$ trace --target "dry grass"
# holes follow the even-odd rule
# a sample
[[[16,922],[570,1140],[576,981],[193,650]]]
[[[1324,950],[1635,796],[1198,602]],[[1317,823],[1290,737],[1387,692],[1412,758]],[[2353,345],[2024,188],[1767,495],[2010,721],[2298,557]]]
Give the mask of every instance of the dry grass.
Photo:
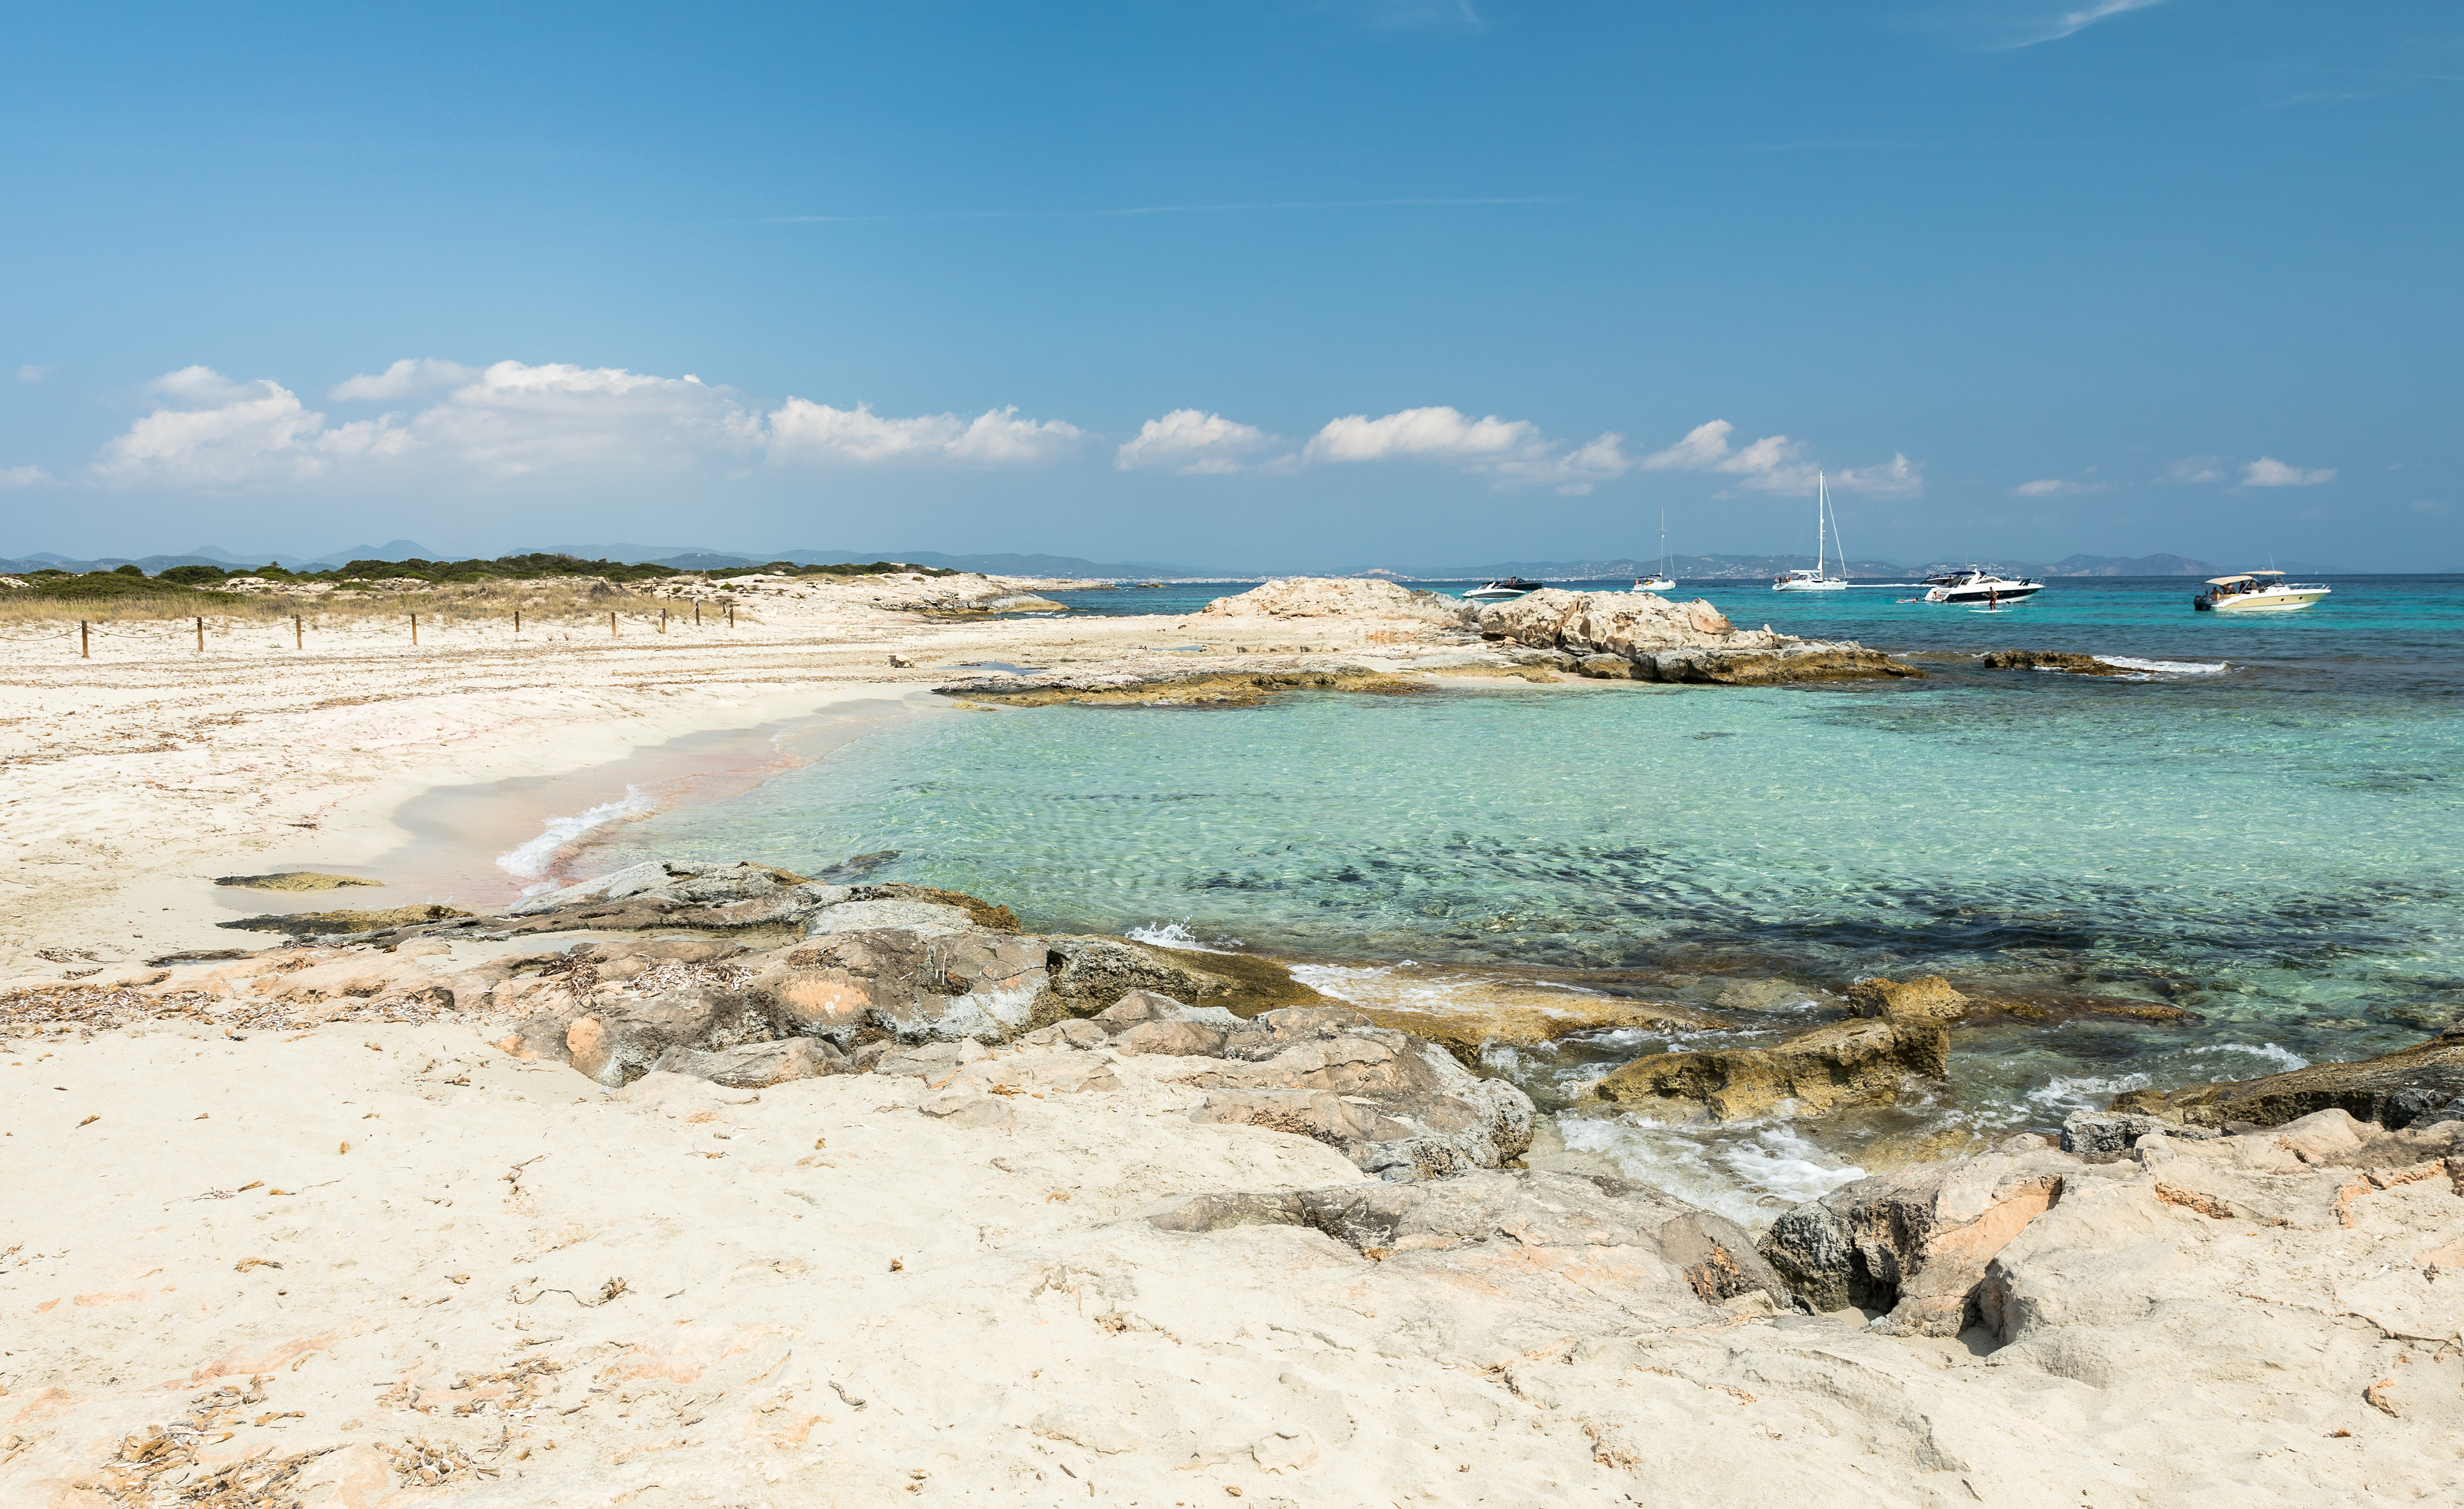
[[[272,625],[298,614],[309,626],[406,617],[413,612],[445,628],[479,620],[510,620],[516,610],[546,627],[603,622],[611,610],[626,618],[656,618],[663,607],[674,613],[676,600],[590,578],[556,578],[543,580],[373,588],[337,588],[325,590],[217,590],[78,600],[41,596],[25,589],[0,591],[0,630],[37,628],[55,632],[63,624],[132,622],[188,622],[202,615],[209,626]]]

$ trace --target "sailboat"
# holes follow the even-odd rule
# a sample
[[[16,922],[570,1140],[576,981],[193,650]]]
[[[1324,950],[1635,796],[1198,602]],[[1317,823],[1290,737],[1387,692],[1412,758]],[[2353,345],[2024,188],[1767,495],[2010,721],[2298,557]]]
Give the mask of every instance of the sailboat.
[[[1773,591],[1819,591],[1845,590],[1849,585],[1844,576],[1832,576],[1824,570],[1826,543],[1837,543],[1836,520],[1828,501],[1827,474],[1817,472],[1817,544],[1816,564],[1813,569],[1792,569],[1773,579]],[[1841,568],[1845,568],[1844,546],[1842,546]]]
[[[1677,583],[1673,575],[1673,558],[1668,555],[1664,507],[1661,522],[1661,569],[1635,579],[1634,590],[1659,592],[1676,589]]]

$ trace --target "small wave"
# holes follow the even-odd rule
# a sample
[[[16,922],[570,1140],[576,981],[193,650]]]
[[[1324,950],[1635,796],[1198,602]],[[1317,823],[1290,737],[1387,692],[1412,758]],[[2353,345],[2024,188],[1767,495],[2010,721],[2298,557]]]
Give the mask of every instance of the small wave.
[[[1209,942],[1199,939],[1187,925],[1189,920],[1185,918],[1179,921],[1132,927],[1122,935],[1132,941],[1161,946],[1192,951],[1228,953],[1237,949],[1243,941],[1238,938],[1222,938]]]
[[[2147,1074],[2136,1073],[2115,1076],[2057,1076],[2022,1097],[2023,1101],[2064,1112],[2079,1109],[2100,1109],[2110,1098],[2125,1092],[2147,1088],[2154,1082]]]
[[[2279,1066],[2276,1072],[2289,1072],[2308,1068],[2311,1060],[2273,1043],[2260,1045],[2222,1044],[2192,1050],[2194,1056],[2220,1054],[2239,1054],[2253,1055]]]
[[[2220,674],[2230,669],[2230,662],[2204,663],[2166,661],[2116,655],[2101,655],[2096,657],[2108,665],[2152,674],[2180,675],[2211,675]]]
[[[1717,1128],[1661,1124],[1631,1116],[1604,1117],[1560,1115],[1556,1123],[1568,1150],[1605,1158],[1626,1177],[1656,1186],[1752,1227],[1767,1222],[1781,1209],[1816,1198],[1865,1175],[1862,1166],[1841,1164],[1788,1124],[1755,1127],[1731,1123]]]
[[[497,857],[496,864],[516,877],[535,881],[545,876],[561,850],[593,830],[653,810],[656,804],[642,795],[638,788],[628,786],[624,798],[595,806],[575,816],[552,816],[544,820],[542,833]]]

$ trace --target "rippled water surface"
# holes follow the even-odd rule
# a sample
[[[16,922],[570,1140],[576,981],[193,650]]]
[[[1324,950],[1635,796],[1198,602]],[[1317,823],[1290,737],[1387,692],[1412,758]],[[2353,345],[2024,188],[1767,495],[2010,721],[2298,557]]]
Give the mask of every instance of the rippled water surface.
[[[1942,972],[2049,1003],[2178,1006],[2196,1018],[2168,1024],[2105,1015],[2007,1023],[1956,1035],[1953,1082],[1923,1104],[1831,1121],[1685,1129],[1576,1109],[1564,1120],[1567,1144],[1745,1213],[1817,1190],[1854,1167],[1903,1157],[1924,1138],[2040,1128],[2125,1086],[2248,1076],[2314,1058],[2383,1053],[2464,1013],[2458,899],[2464,741],[2464,580],[2378,579],[2342,586],[2328,608],[2256,623],[2189,612],[2189,583],[2068,585],[2001,615],[1903,605],[1886,590],[1812,604],[1756,589],[1705,588],[1734,618],[1933,656],[1925,682],[1793,689],[1663,688],[1602,683],[1397,697],[1302,697],[1241,711],[1059,708],[941,713],[890,727],[730,802],[660,816],[624,832],[626,852],[745,856],[809,870],[864,851],[900,851],[883,877],[957,887],[1010,903],[1034,929],[1111,931],[1177,924],[1193,936],[1367,971],[1405,959],[1705,1009],[1732,1025],[1682,1045],[1760,1042],[1837,1012],[1837,991],[1867,973]],[[1490,1066],[1559,1106],[1606,1068],[1672,1041],[1616,1033],[1492,1054]],[[2006,644],[2127,655],[2159,667],[2133,680],[1979,670],[1970,653]]]

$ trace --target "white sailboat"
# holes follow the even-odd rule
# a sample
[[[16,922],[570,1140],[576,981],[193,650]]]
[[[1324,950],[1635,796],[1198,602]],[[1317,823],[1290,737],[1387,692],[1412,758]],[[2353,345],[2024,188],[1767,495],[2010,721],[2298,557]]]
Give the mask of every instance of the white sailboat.
[[[1672,590],[1678,586],[1673,574],[1673,559],[1668,552],[1664,507],[1661,522],[1661,569],[1635,579],[1634,590],[1657,592]]]
[[[1827,474],[1817,472],[1817,545],[1816,564],[1813,569],[1793,569],[1773,579],[1773,591],[1821,591],[1845,590],[1849,585],[1844,576],[1832,576],[1824,570],[1826,543],[1837,543],[1836,520],[1828,503]],[[1844,546],[1841,555],[1841,568],[1845,571]]]

